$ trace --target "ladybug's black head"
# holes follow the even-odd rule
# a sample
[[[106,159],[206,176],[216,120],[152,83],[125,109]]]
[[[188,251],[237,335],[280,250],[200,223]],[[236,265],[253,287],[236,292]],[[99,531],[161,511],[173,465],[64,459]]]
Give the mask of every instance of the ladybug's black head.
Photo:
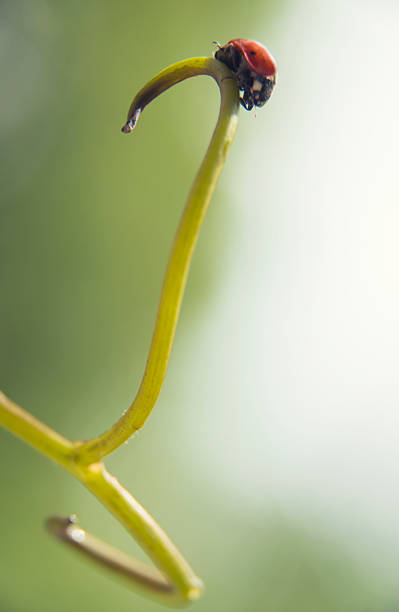
[[[219,47],[215,54],[215,58],[225,64],[232,72],[236,73],[239,69],[241,62],[242,57],[239,51],[232,45],[226,45],[223,47]]]

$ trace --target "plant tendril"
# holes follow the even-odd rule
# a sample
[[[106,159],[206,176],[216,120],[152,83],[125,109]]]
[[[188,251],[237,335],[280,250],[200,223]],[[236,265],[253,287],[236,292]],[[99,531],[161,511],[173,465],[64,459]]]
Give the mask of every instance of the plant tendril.
[[[76,523],[76,517],[53,517],[47,520],[47,529],[54,535],[92,560],[128,581],[137,590],[168,605],[180,605],[192,602],[201,596],[203,585],[190,566],[155,520],[106,468],[101,460],[117,448],[144,424],[155,404],[165,376],[190,263],[201,225],[236,130],[238,117],[239,97],[235,78],[224,64],[213,58],[193,58],[174,64],[161,72],[139,91],[132,103],[122,132],[129,133],[134,129],[142,111],[153,99],[178,82],[199,75],[209,75],[215,79],[221,91],[220,113],[207,151],[190,191],[171,251],[164,281],[151,345],[143,378],[138,392],[131,406],[107,432],[91,440],[71,442],[16,404],[0,392],[0,424],[71,473],[90,490],[127,530],[155,563],[153,568],[114,548],[86,531]]]

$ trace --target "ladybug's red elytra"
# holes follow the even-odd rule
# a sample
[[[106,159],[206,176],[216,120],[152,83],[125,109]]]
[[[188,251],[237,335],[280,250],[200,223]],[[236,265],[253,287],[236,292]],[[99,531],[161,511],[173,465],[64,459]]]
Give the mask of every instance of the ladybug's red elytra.
[[[246,110],[250,110],[255,106],[262,107],[270,97],[276,83],[276,76],[277,72],[275,60],[268,50],[260,43],[255,41],[243,39],[234,39],[222,46],[217,43],[218,48],[215,54],[215,58],[224,63],[235,75],[239,89],[243,93],[239,100]]]

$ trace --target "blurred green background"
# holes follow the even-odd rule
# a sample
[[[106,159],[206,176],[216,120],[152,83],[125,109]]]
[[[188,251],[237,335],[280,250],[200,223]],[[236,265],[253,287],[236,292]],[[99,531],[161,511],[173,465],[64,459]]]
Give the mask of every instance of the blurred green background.
[[[218,90],[206,76],[183,83],[156,100],[145,112],[135,133],[126,138],[119,131],[136,90],[161,69],[185,57],[212,54],[212,42],[239,37],[262,40],[276,56],[279,69],[279,85],[267,107],[251,114],[242,110],[238,134],[199,239],[166,382],[155,410],[143,431],[106,461],[108,466],[163,526],[206,583],[205,597],[194,607],[199,612],[266,610],[273,612],[392,612],[399,607],[398,380],[399,313],[398,232],[398,4],[387,0],[272,2],[178,2],[2,0],[0,4],[0,196],[0,387],[18,403],[70,439],[90,437],[105,430],[131,402],[143,371],[167,255],[190,183],[205,150],[218,112]],[[141,610],[159,609],[85,563],[45,534],[42,523],[48,515],[77,512],[84,526],[126,550],[142,556],[118,525],[76,481],[6,432],[0,430],[0,612]]]

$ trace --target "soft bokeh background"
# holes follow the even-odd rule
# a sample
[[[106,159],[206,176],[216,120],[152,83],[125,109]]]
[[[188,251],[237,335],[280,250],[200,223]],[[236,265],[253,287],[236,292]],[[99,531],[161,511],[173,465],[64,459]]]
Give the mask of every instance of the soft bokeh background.
[[[207,591],[195,609],[199,612],[257,610],[276,612],[394,612],[399,607],[399,445],[399,313],[399,160],[399,4],[393,0],[222,2],[178,2],[2,0],[0,4],[0,194],[0,387],[17,402],[70,438],[90,437],[105,430],[131,402],[143,369],[167,254],[189,185],[206,147],[218,110],[218,91],[210,78],[193,79],[166,93],[145,112],[137,131],[128,138],[119,131],[136,90],[163,67],[185,57],[212,53],[212,41],[244,36],[264,41],[279,61],[279,85],[269,105],[255,114],[242,111],[238,134],[202,231],[191,272],[167,380],[154,413],[143,431],[108,460],[108,466],[162,524],[206,583]],[[137,555],[136,546],[76,481],[6,432],[0,430],[0,612],[141,610],[161,609],[103,575],[49,537],[42,528],[48,514],[78,512],[83,525]]]

